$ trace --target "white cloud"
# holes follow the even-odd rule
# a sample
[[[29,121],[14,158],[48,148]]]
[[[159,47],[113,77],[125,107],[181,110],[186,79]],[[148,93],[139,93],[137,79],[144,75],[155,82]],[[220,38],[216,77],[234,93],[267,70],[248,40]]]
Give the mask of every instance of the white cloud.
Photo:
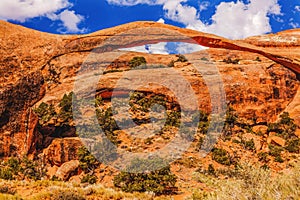
[[[194,52],[206,49],[205,47],[195,44],[181,43],[180,42],[177,46],[176,50],[178,53],[179,54],[185,54]]]
[[[199,6],[199,10],[200,12],[204,10],[207,10],[210,5],[210,2],[208,1],[202,1]]]
[[[84,19],[83,15],[75,14],[75,11],[65,10],[58,15],[60,20],[62,21],[64,28],[65,26],[66,32],[72,33],[76,33],[81,32],[81,33],[87,31],[84,29],[79,29],[78,26]]]
[[[62,22],[63,27],[58,30],[70,33],[80,32],[84,32],[86,29],[79,29],[78,26],[84,19],[84,17],[74,13],[76,12],[68,9],[74,5],[68,1],[70,0],[0,0],[0,19],[7,20],[13,20],[17,21],[24,22],[29,19],[37,17],[46,17],[53,21],[58,20]]]
[[[295,10],[299,12],[300,12],[300,6],[298,4],[296,7],[295,5]]]
[[[300,27],[299,23],[294,22],[290,22],[289,24],[292,28],[296,29],[294,28],[300,28]]]
[[[156,22],[161,23],[163,23],[164,25],[165,21],[163,18],[161,18]]]
[[[230,38],[243,38],[254,35],[258,35],[266,33],[272,31],[270,23],[269,14],[280,15],[280,7],[277,3],[277,0],[263,0],[265,1],[257,0],[251,0],[249,4],[245,4],[238,1],[237,3],[231,2],[227,3],[223,2],[217,6],[215,15],[212,16],[213,24],[206,26],[206,31]]]
[[[44,16],[48,14],[52,14],[64,8],[71,6],[72,4],[67,1],[69,0],[1,0],[0,3],[0,17],[7,20],[13,20],[23,22],[27,20],[28,19],[36,17]]]
[[[110,3],[120,5],[131,6],[139,4],[159,5],[163,5],[163,9],[165,12],[165,17],[174,21],[182,23],[188,28],[195,29],[201,31],[207,32],[234,39],[263,34],[272,31],[270,23],[269,15],[281,15],[281,9],[278,0],[249,0],[247,4],[240,1],[234,2],[222,2],[216,7],[216,11],[212,18],[212,24],[205,24],[200,19],[201,9],[205,9],[205,4],[197,10],[195,7],[187,5],[188,0],[106,0]]]

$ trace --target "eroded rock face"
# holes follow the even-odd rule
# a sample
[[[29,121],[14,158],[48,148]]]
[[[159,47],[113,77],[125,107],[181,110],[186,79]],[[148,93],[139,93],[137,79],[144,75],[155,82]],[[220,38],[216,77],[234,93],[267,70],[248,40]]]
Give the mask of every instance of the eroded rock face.
[[[51,144],[45,149],[44,149],[43,153],[45,160],[45,162],[50,164],[53,165],[60,166],[64,163],[69,161],[78,159],[78,157],[77,152],[78,148],[82,146],[82,141],[78,138],[58,138],[53,140]]]
[[[78,138],[68,138],[74,136],[74,132],[61,133],[60,135],[51,136],[50,131],[38,132],[37,127],[37,119],[30,109],[39,102],[57,102],[65,94],[74,90],[74,80],[77,72],[91,51],[105,40],[120,33],[142,27],[155,29],[155,33],[147,38],[141,30],[135,32],[135,43],[129,38],[123,40],[118,44],[120,48],[174,40],[200,44],[211,48],[203,55],[208,55],[218,69],[223,82],[227,100],[239,113],[241,117],[252,118],[258,121],[274,121],[281,112],[289,105],[293,105],[293,99],[299,99],[298,84],[294,71],[299,73],[299,42],[283,42],[292,37],[293,41],[299,41],[299,29],[289,33],[281,33],[277,35],[282,39],[275,41],[276,35],[268,35],[258,38],[249,38],[244,41],[233,41],[209,34],[199,32],[151,22],[144,22],[132,23],[86,35],[78,36],[62,36],[43,33],[18,26],[5,22],[0,22],[0,142],[0,156],[7,157],[16,154],[35,154],[37,148],[42,149],[48,163],[59,166],[68,161],[76,159],[76,150],[81,144]],[[210,111],[211,107],[209,93],[201,74],[195,72],[190,64],[177,62],[174,68],[190,81],[199,102],[200,109]],[[135,55],[144,56],[148,63],[161,63],[166,65],[177,57],[173,55],[150,55],[134,53],[126,53],[114,63],[107,63],[111,69],[128,70],[127,62]],[[114,89],[114,85],[122,76],[122,72],[107,73],[97,87],[99,91]],[[240,58],[240,65],[228,64],[221,61],[229,57]],[[199,52],[190,55],[192,61],[202,59],[203,53]],[[174,30],[191,38],[174,36]],[[299,109],[291,109],[293,116],[299,116]],[[216,74],[208,70],[206,75],[213,78]],[[153,92],[161,93],[163,89],[156,87]],[[121,89],[130,90],[130,83]],[[162,30],[171,30],[166,34],[162,34]],[[260,55],[261,62],[254,61]],[[67,137],[65,138],[55,139],[59,137]]]

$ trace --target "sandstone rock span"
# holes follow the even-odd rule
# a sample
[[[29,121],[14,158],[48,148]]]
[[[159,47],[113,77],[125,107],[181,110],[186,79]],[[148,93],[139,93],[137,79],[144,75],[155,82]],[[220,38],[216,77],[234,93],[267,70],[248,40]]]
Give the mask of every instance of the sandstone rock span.
[[[298,74],[300,73],[300,61],[296,59],[296,55],[275,53],[274,51],[249,44],[252,42],[247,43],[240,41],[234,41],[217,36],[188,29],[184,29],[164,24],[152,22],[134,22],[110,29],[93,33],[85,36],[77,36],[65,41],[67,48],[61,54],[69,53],[79,51],[90,51],[96,47],[109,37],[118,36],[127,36],[117,42],[122,42],[114,45],[115,49],[124,48],[148,44],[153,44],[161,42],[169,42],[174,41],[198,44],[204,46],[212,48],[221,48],[233,50],[237,50],[250,52],[260,54],[288,68]],[[300,41],[296,38],[292,38],[289,46],[297,47]],[[177,32],[179,33],[175,35],[173,31]],[[125,35],[121,35],[124,31]],[[168,32],[169,29],[173,32]]]

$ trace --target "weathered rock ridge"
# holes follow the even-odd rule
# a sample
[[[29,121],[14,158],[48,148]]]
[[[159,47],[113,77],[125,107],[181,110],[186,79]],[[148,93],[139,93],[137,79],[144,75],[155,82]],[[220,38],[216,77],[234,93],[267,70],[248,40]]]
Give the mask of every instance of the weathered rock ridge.
[[[300,29],[276,34],[253,37],[244,40],[234,41],[213,35],[153,22],[135,22],[85,35],[57,35],[39,32],[1,21],[0,26],[0,131],[0,156],[7,157],[16,154],[34,154],[39,149],[48,148],[43,152],[50,157],[49,162],[55,166],[76,158],[74,154],[61,147],[62,143],[77,149],[79,145],[77,140],[73,145],[67,141],[59,141],[55,139],[48,142],[46,146],[40,147],[48,138],[37,130],[37,118],[31,109],[38,102],[57,102],[64,94],[73,90],[75,76],[81,65],[87,58],[91,51],[104,52],[116,49],[162,42],[170,42],[174,41],[199,44],[211,48],[207,50],[187,55],[191,62],[197,62],[204,56],[208,57],[218,69],[224,83],[227,100],[243,117],[261,120],[275,121],[280,113],[286,109],[295,117],[299,117],[299,108],[288,106],[298,104],[299,94],[297,77],[300,72],[300,52],[299,48],[300,40]],[[173,67],[191,82],[197,96],[201,109],[209,111],[210,107],[209,93],[204,80],[195,72],[190,64],[178,63]],[[161,63],[166,65],[171,61],[176,59],[175,55],[152,55],[137,53],[127,53],[120,57],[111,67],[122,70],[126,69],[128,62],[133,56],[140,55],[144,56],[148,63]],[[99,91],[112,89],[117,81],[122,76],[122,72],[106,73],[98,86]],[[241,59],[239,64],[227,64],[222,61],[230,57]],[[57,152],[59,148],[69,156],[63,157]],[[216,74],[207,70],[207,76],[212,79]],[[121,89],[130,90],[130,83]],[[161,93],[161,88],[155,88],[157,93]],[[261,62],[254,60],[260,56]]]

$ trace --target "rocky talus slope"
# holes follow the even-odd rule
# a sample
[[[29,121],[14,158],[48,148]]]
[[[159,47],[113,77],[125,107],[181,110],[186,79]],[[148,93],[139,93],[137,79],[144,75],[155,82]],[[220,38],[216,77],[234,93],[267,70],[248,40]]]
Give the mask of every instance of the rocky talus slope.
[[[296,124],[300,127],[300,91],[299,86],[300,62],[300,30],[296,29],[275,34],[252,37],[242,40],[231,40],[213,35],[153,22],[135,22],[103,30],[87,35],[55,35],[32,30],[6,22],[0,20],[0,153],[1,159],[19,155],[27,155],[33,159],[42,156],[53,175],[57,172],[57,168],[68,162],[78,159],[76,151],[82,144],[77,136],[73,121],[58,127],[57,121],[50,120],[46,125],[41,127],[38,117],[33,110],[43,102],[57,105],[64,95],[74,91],[74,82],[82,64],[88,62],[92,65],[94,61],[90,54],[102,53],[124,48],[162,42],[179,42],[199,44],[210,48],[205,50],[185,55],[187,62],[176,61],[179,56],[124,52],[111,62],[109,55],[101,61],[103,65],[108,65],[107,72],[102,77],[97,86],[97,93],[105,100],[109,99],[113,89],[118,89],[119,93],[132,90],[135,74],[140,75],[140,70],[132,71],[132,79],[125,80],[119,88],[115,88],[118,81],[130,68],[129,63],[132,58],[137,56],[144,57],[149,65],[160,64],[166,66],[173,62],[173,69],[189,81],[196,95],[199,109],[209,113],[212,109],[212,101],[208,86],[218,76],[223,85],[226,97],[226,104],[234,108],[242,121],[250,125],[253,130],[249,133],[243,128],[233,127],[233,131],[246,133],[242,137],[248,140],[253,139],[255,146],[255,153],[269,151],[267,146],[270,142],[284,146],[278,137],[266,130],[268,123],[275,122],[284,111],[289,112],[291,117],[295,119]],[[242,150],[232,141],[220,140],[217,145],[245,160],[251,159],[255,162],[258,158],[250,152]],[[156,85],[150,87],[139,88],[139,92],[146,94],[153,93],[159,95],[164,93],[168,97],[168,101],[171,105],[175,98],[167,89]],[[182,163],[178,162],[171,167],[182,179],[182,185],[186,181],[185,174],[193,171],[188,168],[181,170]],[[174,76],[166,74],[159,74],[159,69],[148,69],[149,73],[168,80],[173,80]],[[126,148],[134,144],[121,133],[117,137]],[[288,161],[279,164],[272,162],[268,164],[272,169],[279,170],[288,165]],[[209,156],[199,161],[203,167],[207,167],[210,162],[218,166]],[[201,73],[193,68],[193,63],[199,63],[206,68],[202,69]],[[200,159],[190,150],[183,156],[187,158]],[[139,145],[133,149],[145,149],[152,150],[159,147],[150,147]],[[101,179],[108,182],[112,179],[108,177]],[[132,132],[141,131],[133,128],[128,130]],[[236,135],[232,135],[237,140],[241,139]],[[201,167],[196,164],[194,168]]]

